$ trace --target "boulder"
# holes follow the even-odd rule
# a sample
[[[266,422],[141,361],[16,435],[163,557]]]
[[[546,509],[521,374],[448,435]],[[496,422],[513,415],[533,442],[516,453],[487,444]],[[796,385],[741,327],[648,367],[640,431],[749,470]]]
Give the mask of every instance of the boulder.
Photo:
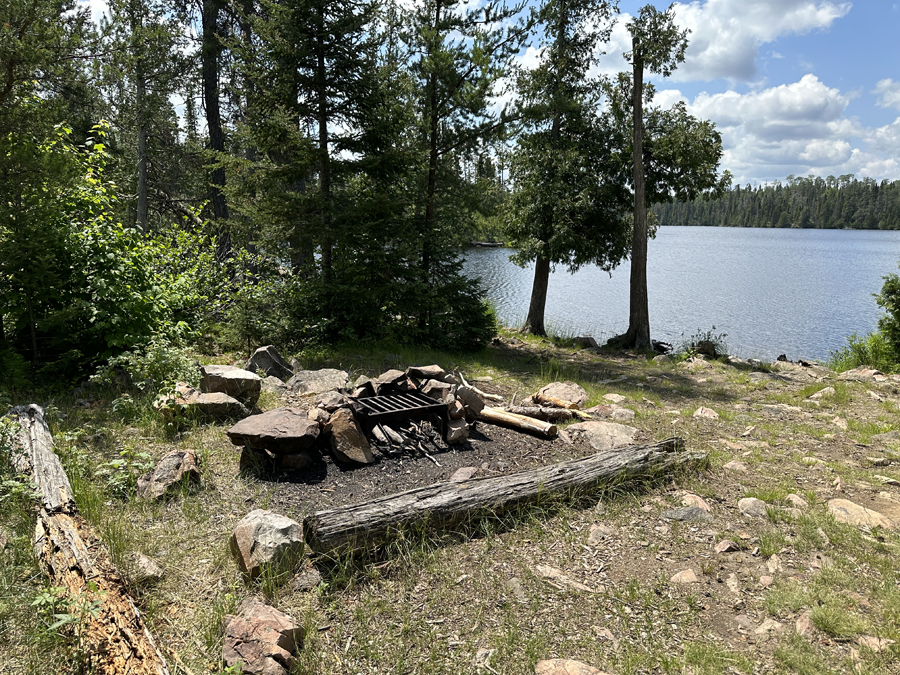
[[[247,447],[256,450],[267,450],[275,454],[293,454],[309,448],[316,442],[320,431],[318,422],[310,419],[307,413],[298,409],[285,407],[245,418],[230,428],[226,433],[234,445]]]
[[[370,445],[358,423],[350,410],[346,408],[341,408],[333,413],[324,430],[328,437],[330,448],[333,456],[337,461],[361,464],[371,464],[375,461],[371,451]]]
[[[407,376],[421,380],[442,380],[448,374],[445,370],[435,363],[434,365],[424,366],[412,366],[407,368],[405,372]]]
[[[176,383],[174,394],[163,394],[156,399],[153,406],[164,418],[172,419],[182,413],[187,417],[199,417],[217,420],[240,419],[250,416],[250,412],[244,404],[230,396],[222,393],[202,393],[184,382]]]
[[[250,408],[255,405],[259,397],[261,389],[261,378],[255,373],[232,366],[214,365],[201,367],[202,374],[200,388],[203,393],[222,393],[238,400]]]
[[[304,629],[285,614],[253,598],[248,598],[239,606],[237,615],[225,615],[224,624],[223,660],[227,669],[239,665],[242,673],[249,675],[286,675],[294,668],[296,655],[305,637]]]
[[[738,507],[741,514],[747,517],[756,518],[765,518],[767,515],[767,506],[765,502],[756,498],[744,498],[738,501]]]
[[[286,380],[293,376],[293,370],[290,365],[280,354],[273,345],[268,345],[257,349],[248,361],[246,369],[251,372],[255,373],[262,372],[268,377],[276,377],[282,380]]]
[[[296,372],[287,383],[288,387],[297,394],[311,393],[316,394],[346,387],[349,381],[349,376],[346,371],[334,369],[322,369],[320,370],[301,370]]]
[[[236,525],[230,540],[230,548],[238,563],[240,570],[252,579],[260,575],[263,565],[271,565],[276,573],[290,571],[302,556],[304,549],[303,533],[300,524],[291,519],[267,510],[257,509],[249,513]]]
[[[307,415],[309,419],[314,421],[322,428],[330,420],[331,414],[322,408],[315,407],[307,410]]]
[[[284,397],[290,390],[282,379],[275,376],[268,376],[261,381],[261,390],[263,391],[272,393],[280,397]]]
[[[140,496],[149,499],[161,499],[184,486],[191,483],[196,484],[200,482],[200,473],[196,454],[191,450],[173,450],[162,457],[153,470],[141,476],[137,482],[137,491]]]
[[[339,391],[334,390],[325,392],[316,395],[314,402],[315,407],[323,409],[330,413],[342,407],[347,407],[349,404],[347,397]]]
[[[458,420],[464,418],[465,414],[465,409],[463,405],[459,401],[454,399],[450,405],[449,403],[449,408],[448,412],[451,419]]]
[[[469,436],[469,427],[465,419],[451,419],[448,427],[447,438],[447,444],[456,444],[461,443],[467,440]]]
[[[454,385],[437,380],[429,380],[420,387],[421,393],[440,401],[445,401],[453,395]]]
[[[574,403],[580,408],[588,400],[589,396],[585,389],[576,383],[569,381],[564,382],[557,382],[551,383],[541,388],[537,393],[537,395],[550,397]]]
[[[464,405],[466,418],[472,420],[476,419],[483,409],[485,405],[481,397],[468,387],[463,386],[459,386],[456,391],[456,399]]]
[[[588,421],[571,425],[565,430],[574,437],[579,437],[586,441],[596,452],[606,451],[615,448],[631,444],[637,432],[636,428],[612,422],[594,421]]]
[[[828,511],[839,522],[845,523],[859,527],[871,527],[876,526],[891,530],[896,527],[894,521],[878,512],[861,506],[844,499],[833,499],[828,501],[827,506]]]
[[[407,391],[411,389],[412,385],[404,371],[394,369],[386,371],[377,377],[373,383],[376,395],[384,395],[401,391]]]

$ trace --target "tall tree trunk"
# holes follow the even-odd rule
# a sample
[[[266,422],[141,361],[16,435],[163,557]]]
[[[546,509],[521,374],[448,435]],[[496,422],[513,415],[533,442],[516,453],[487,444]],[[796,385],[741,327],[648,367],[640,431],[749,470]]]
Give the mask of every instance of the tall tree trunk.
[[[36,368],[38,361],[38,352],[36,332],[36,326],[34,316],[32,294],[30,291],[26,291],[26,304],[28,313],[30,330],[32,342],[33,359],[32,364],[32,369]]]
[[[316,82],[319,150],[320,154],[320,191],[323,204],[321,257],[322,281],[327,288],[332,282],[332,260],[333,238],[331,230],[332,224],[331,215],[332,205],[328,123],[328,111],[326,85],[325,38],[324,2],[317,4],[318,33],[316,44],[317,53]]]
[[[549,280],[550,262],[546,256],[538,255],[535,264],[535,272],[528,314],[522,330],[535,335],[546,336],[544,321],[545,307]]]
[[[648,240],[644,169],[643,164],[643,114],[642,107],[643,85],[643,64],[638,39],[633,38],[633,166],[634,200],[633,236],[630,281],[630,304],[629,327],[624,339],[626,346],[638,349],[651,349],[646,267],[647,267],[647,244]]]
[[[210,150],[217,154],[224,153],[225,145],[220,110],[219,69],[219,58],[221,47],[216,31],[220,7],[219,0],[203,0],[201,13],[202,35],[201,60],[201,72]],[[215,167],[210,174],[210,200],[213,211],[213,218],[217,223],[217,255],[220,260],[228,259],[231,252],[231,238],[225,222],[228,218],[228,209],[223,190],[226,180],[224,167]]]
[[[146,87],[146,80],[140,62],[136,74],[136,104],[138,119],[138,174],[137,197],[137,208],[136,227],[145,233],[149,230],[148,215],[149,210],[148,199],[148,166],[147,149],[148,129],[147,114],[145,109]]]

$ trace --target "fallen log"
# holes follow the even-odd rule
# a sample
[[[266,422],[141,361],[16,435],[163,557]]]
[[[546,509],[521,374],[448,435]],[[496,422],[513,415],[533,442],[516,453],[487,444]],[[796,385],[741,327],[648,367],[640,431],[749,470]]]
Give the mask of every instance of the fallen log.
[[[8,415],[20,426],[14,437],[12,462],[15,469],[33,480],[40,489],[40,505],[33,546],[40,568],[50,579],[52,586],[64,588],[70,611],[77,618],[73,625],[86,660],[85,671],[103,675],[169,675],[169,669],[103,546],[77,511],[71,486],[57,455],[53,451],[52,437],[38,405],[14,407]]]
[[[533,401],[537,403],[559,408],[576,410],[580,407],[577,403],[558,398],[538,392],[532,396]]]
[[[537,406],[517,406],[511,405],[504,408],[507,412],[553,423],[570,421],[576,417],[576,411],[560,408]]]
[[[506,426],[510,426],[517,429],[538,435],[544,438],[552,439],[558,435],[558,430],[556,426],[550,423],[522,415],[511,413],[499,408],[485,407],[478,415],[478,419],[491,423]]]
[[[487,393],[480,389],[471,385],[466,381],[464,376],[461,371],[457,370],[456,372],[463,385],[470,389],[483,399],[497,402],[501,402],[504,400],[502,396]]]
[[[586,457],[513,474],[454,483],[440,483],[378,498],[358,504],[316,512],[304,520],[304,532],[307,543],[314,552],[333,554],[356,552],[381,546],[411,527],[448,528],[469,518],[500,513],[518,505],[528,504],[548,495],[561,492],[584,493],[601,486],[664,475],[674,469],[699,463],[705,459],[706,454],[685,452],[682,439],[670,439],[656,444],[621,447]]]

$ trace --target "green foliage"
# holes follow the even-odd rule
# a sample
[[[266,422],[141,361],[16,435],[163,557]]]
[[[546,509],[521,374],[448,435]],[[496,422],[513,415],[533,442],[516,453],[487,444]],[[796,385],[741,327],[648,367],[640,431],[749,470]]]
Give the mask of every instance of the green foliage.
[[[682,335],[682,340],[675,350],[676,357],[683,359],[687,359],[698,355],[714,359],[728,356],[728,349],[726,341],[727,333],[716,333],[716,327],[712,325],[712,328],[704,331],[699,329],[692,335],[686,338]]]
[[[896,274],[889,274],[884,277],[884,283],[880,293],[876,297],[877,304],[886,311],[886,315],[879,318],[878,324],[879,332],[892,353],[893,365],[900,363],[900,277]]]
[[[888,372],[896,369],[898,360],[897,351],[890,345],[881,332],[876,331],[862,338],[855,333],[848,337],[848,344],[832,352],[827,362],[827,366],[838,372],[861,367],[872,368]]]
[[[119,457],[101,465],[95,472],[95,476],[104,480],[108,493],[117,498],[126,499],[134,495],[137,484],[137,479],[143,474],[152,469],[154,465],[149,454],[145,452],[137,452],[129,447],[119,452]]]

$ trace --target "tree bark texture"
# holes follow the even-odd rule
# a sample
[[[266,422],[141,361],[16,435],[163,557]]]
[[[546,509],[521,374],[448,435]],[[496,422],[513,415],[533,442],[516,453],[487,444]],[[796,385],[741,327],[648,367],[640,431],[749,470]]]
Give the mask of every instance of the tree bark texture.
[[[333,251],[332,218],[332,196],[328,125],[328,103],[326,87],[325,32],[324,0],[317,5],[318,33],[316,41],[316,56],[317,60],[315,82],[317,100],[318,136],[320,159],[320,189],[323,205],[321,256],[322,282],[327,287],[332,283]]]
[[[550,261],[548,257],[539,254],[535,262],[535,270],[531,296],[527,318],[522,330],[535,335],[546,336],[546,331],[544,322],[546,299],[548,290],[550,267]]]
[[[643,168],[643,113],[642,108],[643,86],[643,62],[640,52],[641,46],[637,38],[633,38],[633,162],[634,206],[633,236],[630,279],[630,302],[629,327],[625,337],[625,345],[638,349],[651,349],[646,267],[647,263],[647,244],[648,240],[644,166]]]
[[[147,144],[149,132],[148,125],[148,116],[145,109],[146,89],[146,79],[139,61],[136,77],[136,104],[138,119],[138,170],[136,226],[142,232],[148,232],[149,200],[148,169]]]
[[[557,492],[588,492],[600,485],[652,478],[679,468],[702,462],[707,455],[683,451],[684,445],[680,439],[670,439],[657,444],[621,447],[586,457],[509,475],[485,478],[458,483],[440,483],[374,499],[363,503],[318,512],[304,519],[305,538],[311,548],[320,553],[354,552],[374,548],[387,543],[409,528],[447,528],[472,517],[499,513],[516,506],[530,503]]]
[[[169,675],[169,670],[103,546],[77,511],[70,484],[58,457],[54,454],[52,438],[39,405],[13,407],[9,416],[18,423],[12,458],[15,470],[28,476],[39,486],[40,506],[34,541],[34,553],[43,572],[49,577],[51,585],[66,589],[70,612],[79,618],[73,625],[87,659],[86,672],[102,675]]]
[[[219,67],[219,58],[221,47],[217,33],[217,25],[220,8],[219,0],[203,0],[201,12],[202,43],[201,50],[201,75],[209,140],[209,148],[215,153],[224,153],[225,147],[220,108]],[[231,253],[231,237],[224,222],[228,219],[229,214],[223,188],[227,182],[224,167],[215,167],[210,174],[210,200],[213,212],[213,219],[219,223],[217,230],[217,255],[220,260],[226,259]]]

